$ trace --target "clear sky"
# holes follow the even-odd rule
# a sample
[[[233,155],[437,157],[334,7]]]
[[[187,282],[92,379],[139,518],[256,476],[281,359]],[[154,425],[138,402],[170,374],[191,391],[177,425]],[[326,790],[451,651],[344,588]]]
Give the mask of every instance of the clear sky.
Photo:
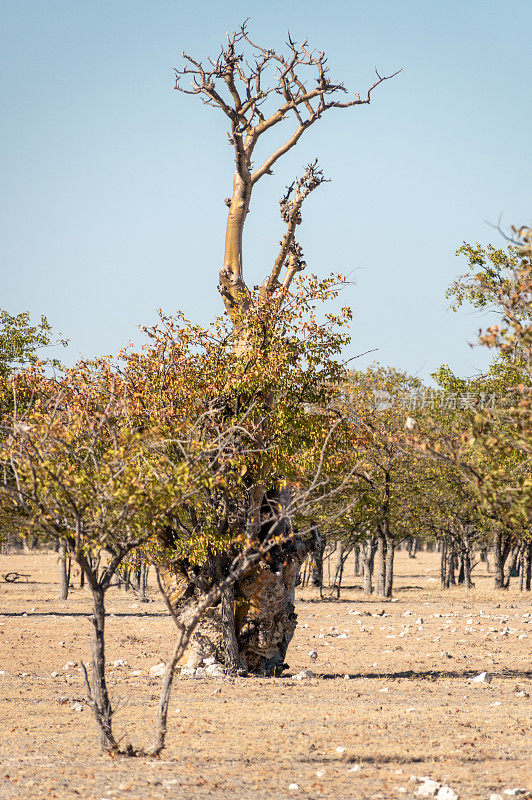
[[[233,162],[221,113],[173,90],[172,67],[180,65],[182,49],[199,57],[215,55],[225,35],[249,15],[253,37],[277,48],[286,40],[286,31],[328,52],[333,77],[361,95],[372,82],[374,65],[384,73],[403,67],[401,75],[378,88],[370,106],[329,113],[257,187],[246,231],[245,264],[249,283],[259,283],[271,263],[282,230],[277,201],[287,183],[316,155],[331,181],[309,198],[299,236],[311,272],[350,272],[356,281],[342,299],[356,311],[350,355],[377,347],[379,351],[354,363],[362,367],[374,359],[425,377],[445,361],[461,375],[473,375],[485,362],[480,352],[467,347],[486,320],[473,313],[452,314],[448,309],[444,289],[466,264],[453,254],[462,241],[502,242],[489,224],[531,222],[530,165],[532,47],[532,4],[527,0],[375,0],[363,2],[296,0],[192,4],[171,0],[3,0],[0,35],[2,121],[0,151],[3,198],[0,231],[2,306],[12,313],[28,310],[36,317],[42,313],[72,342],[68,358],[112,352],[130,341],[139,342],[138,324],[154,322],[157,308],[184,311],[190,318],[205,323],[222,309],[216,285],[223,254],[226,197],[230,194]]]

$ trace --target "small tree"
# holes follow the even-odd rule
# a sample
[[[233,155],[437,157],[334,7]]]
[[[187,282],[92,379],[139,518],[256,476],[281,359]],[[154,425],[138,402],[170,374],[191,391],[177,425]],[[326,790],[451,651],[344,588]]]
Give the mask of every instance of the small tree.
[[[532,236],[528,228],[515,231],[516,239],[504,250],[465,245],[458,252],[467,255],[470,271],[452,284],[448,294],[455,299],[455,309],[467,300],[476,308],[489,309],[498,315],[500,321],[479,334],[479,344],[491,349],[495,355],[487,374],[468,381],[457,379],[445,366],[435,376],[444,388],[461,392],[469,401],[461,413],[459,426],[450,432],[437,425],[423,437],[418,431],[412,438],[421,451],[445,463],[457,466],[477,494],[481,512],[491,520],[491,528],[494,532],[495,568],[495,588],[508,588],[512,564],[522,557],[524,573],[530,570],[531,547],[521,545],[530,541],[532,498],[531,458],[532,454],[531,400],[532,394],[532,335],[531,318],[532,274],[531,270]]]

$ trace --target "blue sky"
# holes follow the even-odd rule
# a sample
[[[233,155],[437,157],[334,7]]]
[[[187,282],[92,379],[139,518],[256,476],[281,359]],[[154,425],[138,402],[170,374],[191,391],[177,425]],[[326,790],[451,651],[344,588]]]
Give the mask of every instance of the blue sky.
[[[350,355],[378,347],[377,352],[355,363],[361,368],[374,359],[424,377],[445,361],[462,376],[473,374],[486,363],[482,353],[467,346],[486,319],[472,313],[452,314],[444,297],[445,287],[466,265],[453,254],[462,241],[502,242],[488,222],[523,223],[531,221],[529,150],[532,113],[530,99],[532,3],[526,2],[375,0],[371,2],[231,2],[229,9],[210,0],[198,6],[169,0],[51,0],[6,2],[2,3],[0,88],[3,113],[0,155],[4,197],[0,228],[3,306],[12,313],[46,314],[54,327],[72,340],[68,357],[113,352],[130,341],[139,342],[138,324],[155,321],[157,307],[206,322],[222,309],[216,285],[223,254],[226,197],[230,194],[233,155],[225,139],[225,120],[219,112],[173,90],[172,67],[180,65],[182,49],[200,58],[215,54],[226,33],[248,16],[254,37],[278,49],[286,39],[286,30],[328,52],[332,75],[361,95],[372,82],[374,65],[386,73],[402,67],[403,73],[377,90],[371,105],[326,115],[257,187],[246,231],[245,267],[248,281],[255,284],[266,274],[282,231],[277,202],[286,184],[316,155],[331,181],[309,199],[299,235],[310,271],[350,273],[356,282],[341,298],[355,310]]]

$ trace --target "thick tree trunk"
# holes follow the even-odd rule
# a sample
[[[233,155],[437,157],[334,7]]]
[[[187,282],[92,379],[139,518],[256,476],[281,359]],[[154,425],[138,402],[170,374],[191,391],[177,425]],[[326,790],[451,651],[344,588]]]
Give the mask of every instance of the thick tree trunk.
[[[255,674],[270,675],[280,674],[283,669],[286,652],[296,627],[297,617],[294,604],[296,587],[300,568],[308,552],[307,545],[294,536],[268,563],[261,562],[234,585],[234,600],[233,604],[234,626],[238,651],[237,666]],[[214,658],[224,665],[226,654],[223,632],[224,602],[218,605],[207,610],[191,639],[190,645],[180,662],[190,668],[201,667],[205,658]],[[200,590],[190,579],[184,564],[175,563],[159,570],[161,582],[176,615],[186,626],[187,616],[192,616],[208,586]],[[230,625],[230,599],[225,599],[226,631]],[[229,660],[234,666],[235,652],[230,646]]]

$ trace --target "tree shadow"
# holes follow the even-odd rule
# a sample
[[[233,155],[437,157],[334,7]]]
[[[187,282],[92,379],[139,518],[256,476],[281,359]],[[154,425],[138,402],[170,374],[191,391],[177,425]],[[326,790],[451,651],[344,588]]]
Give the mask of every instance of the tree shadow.
[[[28,612],[0,611],[0,617],[86,617],[88,618],[92,616],[92,612],[80,611],[58,611],[36,612]],[[108,612],[106,617],[123,617],[127,618],[144,617],[170,617],[167,611],[154,612],[144,611],[138,612]]]
[[[369,672],[349,673],[349,679],[391,679],[434,680],[443,678],[466,679],[473,677],[478,674],[478,671],[470,670],[429,670],[418,671],[412,670],[407,670],[392,672]],[[503,669],[489,672],[493,678],[509,678],[532,679],[532,671],[524,670]],[[315,676],[325,680],[345,678],[345,673],[320,673]]]

